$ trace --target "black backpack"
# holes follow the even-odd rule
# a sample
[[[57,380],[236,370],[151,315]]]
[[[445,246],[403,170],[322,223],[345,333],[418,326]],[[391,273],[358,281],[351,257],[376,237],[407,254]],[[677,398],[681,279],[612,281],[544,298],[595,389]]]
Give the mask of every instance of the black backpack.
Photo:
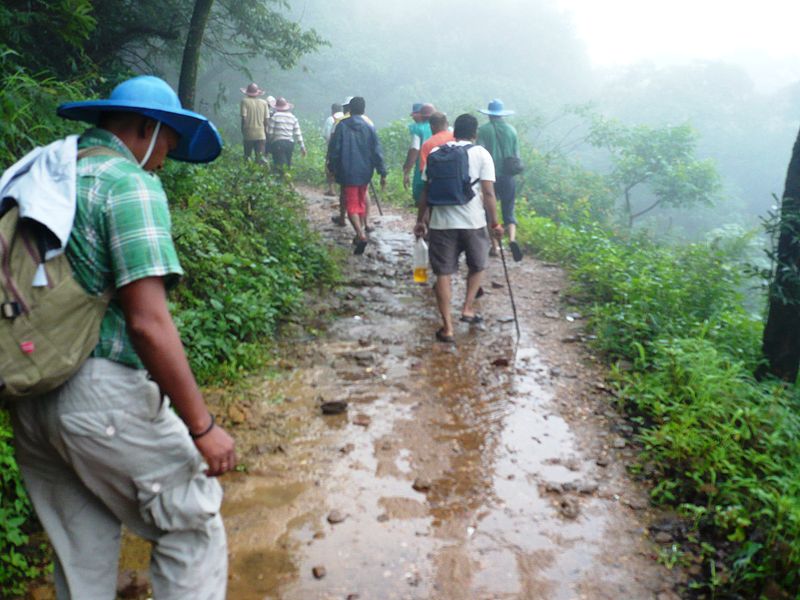
[[[432,206],[464,205],[471,201],[475,195],[473,187],[477,181],[471,181],[469,175],[469,166],[468,151],[474,144],[459,145],[444,144],[428,155],[426,173],[428,184],[428,204]]]

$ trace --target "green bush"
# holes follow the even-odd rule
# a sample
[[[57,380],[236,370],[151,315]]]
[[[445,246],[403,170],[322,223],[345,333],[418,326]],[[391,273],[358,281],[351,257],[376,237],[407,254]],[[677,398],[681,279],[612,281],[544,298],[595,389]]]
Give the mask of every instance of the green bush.
[[[678,507],[695,522],[707,578],[692,585],[739,597],[757,598],[767,586],[778,586],[794,596],[800,593],[800,473],[796,458],[800,453],[800,396],[795,388],[755,382],[751,374],[759,359],[762,324],[743,309],[743,270],[737,256],[747,243],[690,244],[678,247],[659,245],[645,238],[621,238],[587,218],[583,224],[569,226],[529,214],[520,215],[519,238],[543,258],[559,261],[569,267],[573,294],[584,305],[598,348],[613,362],[626,360],[627,366],[615,370],[619,401],[639,427],[638,438],[644,446],[640,464],[648,466],[654,481],[653,500]]]
[[[266,174],[264,167],[227,154],[211,165],[203,167],[172,164],[163,178],[173,207],[173,233],[186,276],[174,293],[175,316],[193,368],[201,382],[234,376],[238,372],[256,367],[263,362],[266,342],[274,335],[280,323],[302,308],[304,292],[319,285],[333,283],[338,275],[337,263],[318,235],[311,231],[306,220],[304,200],[288,184]]]
[[[544,155],[521,140],[520,148],[525,170],[518,179],[518,196],[522,211],[527,207],[538,215],[547,217],[557,223],[578,224],[590,221],[603,224],[609,223],[613,220],[616,198],[605,177],[599,174],[589,171],[560,155],[552,156]]]
[[[87,97],[86,89],[79,83],[66,83],[49,76],[32,74],[16,64],[16,53],[0,45],[0,121],[0,164],[4,170],[37,145],[48,143],[58,138],[80,130],[81,126],[57,117],[56,108],[60,103],[80,99]]]
[[[33,513],[23,486],[11,443],[12,434],[7,412],[0,409],[0,598],[12,597],[24,594],[27,580],[34,578],[40,574],[41,570],[38,565],[41,559],[30,547],[28,534],[29,522]]]

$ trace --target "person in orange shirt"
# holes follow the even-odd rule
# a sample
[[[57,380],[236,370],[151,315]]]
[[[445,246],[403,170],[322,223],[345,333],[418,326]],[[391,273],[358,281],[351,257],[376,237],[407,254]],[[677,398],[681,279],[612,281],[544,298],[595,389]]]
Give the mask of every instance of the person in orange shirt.
[[[421,174],[425,172],[428,156],[433,149],[455,140],[453,133],[449,127],[449,123],[446,114],[442,112],[434,112],[431,116],[429,121],[432,133],[432,136],[423,143],[421,147],[419,157]],[[427,225],[430,219],[430,212],[424,217],[424,221]]]
[[[439,112],[434,112],[431,116],[429,121],[431,128],[432,136],[422,144],[420,151],[420,173],[425,170],[428,155],[432,149],[454,140],[453,134],[449,129],[449,125],[446,114]]]

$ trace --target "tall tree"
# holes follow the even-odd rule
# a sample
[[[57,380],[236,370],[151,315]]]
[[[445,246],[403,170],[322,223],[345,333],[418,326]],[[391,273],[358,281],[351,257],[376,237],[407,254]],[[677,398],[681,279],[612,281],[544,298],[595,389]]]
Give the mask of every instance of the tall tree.
[[[184,108],[194,109],[197,75],[200,59],[200,52],[206,27],[214,0],[196,0],[194,7],[185,45],[180,73],[178,94]]]
[[[763,337],[763,351],[766,361],[755,374],[760,379],[769,374],[791,383],[796,381],[800,364],[800,131],[794,145],[787,173],[778,229],[778,241],[773,278],[770,288],[768,315]]]
[[[719,177],[712,161],[698,159],[695,154],[696,134],[689,125],[657,128],[642,125],[630,127],[618,122],[600,117],[593,117],[588,140],[594,146],[606,149],[610,152],[612,167],[609,177],[612,184],[619,189],[623,204],[623,211],[630,227],[639,218],[662,206],[685,207],[701,204],[711,205],[720,187]]]
[[[229,67],[245,72],[249,61],[260,57],[285,69],[292,68],[301,57],[326,43],[313,29],[304,29],[289,16],[290,3],[286,0],[7,0],[0,4],[0,44],[14,49],[26,62],[25,66],[37,71],[47,71],[63,79],[70,79],[97,72],[111,85],[130,71],[163,72],[187,60],[189,64],[187,75],[190,79],[201,58],[221,58]]]

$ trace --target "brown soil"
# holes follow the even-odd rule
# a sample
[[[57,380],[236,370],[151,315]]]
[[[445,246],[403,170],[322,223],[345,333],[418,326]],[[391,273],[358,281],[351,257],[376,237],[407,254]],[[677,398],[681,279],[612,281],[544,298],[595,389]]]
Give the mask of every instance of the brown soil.
[[[648,491],[626,474],[635,453],[603,380],[603,369],[583,343],[582,317],[567,301],[568,284],[561,269],[529,257],[508,266],[517,305],[521,336],[517,341],[501,260],[491,259],[478,309],[486,319],[482,327],[458,323],[455,347],[433,341],[439,323],[430,285],[414,284],[411,276],[412,216],[384,206],[385,217],[375,217],[376,230],[364,256],[347,258],[344,286],[326,301],[337,315],[320,336],[301,336],[286,344],[276,374],[255,378],[243,392],[208,391],[222,422],[235,434],[244,471],[222,478],[227,493],[223,509],[230,546],[230,599],[395,599],[675,599],[687,576],[658,564],[659,546],[650,539],[649,526],[658,516],[648,504]],[[311,222],[334,244],[349,249],[352,231],[330,224],[335,204],[315,190],[305,189]],[[123,558],[123,569],[142,570],[146,547],[132,539]],[[349,404],[342,415],[322,415],[321,403],[340,400]],[[455,315],[464,292],[462,275],[454,284]]]

